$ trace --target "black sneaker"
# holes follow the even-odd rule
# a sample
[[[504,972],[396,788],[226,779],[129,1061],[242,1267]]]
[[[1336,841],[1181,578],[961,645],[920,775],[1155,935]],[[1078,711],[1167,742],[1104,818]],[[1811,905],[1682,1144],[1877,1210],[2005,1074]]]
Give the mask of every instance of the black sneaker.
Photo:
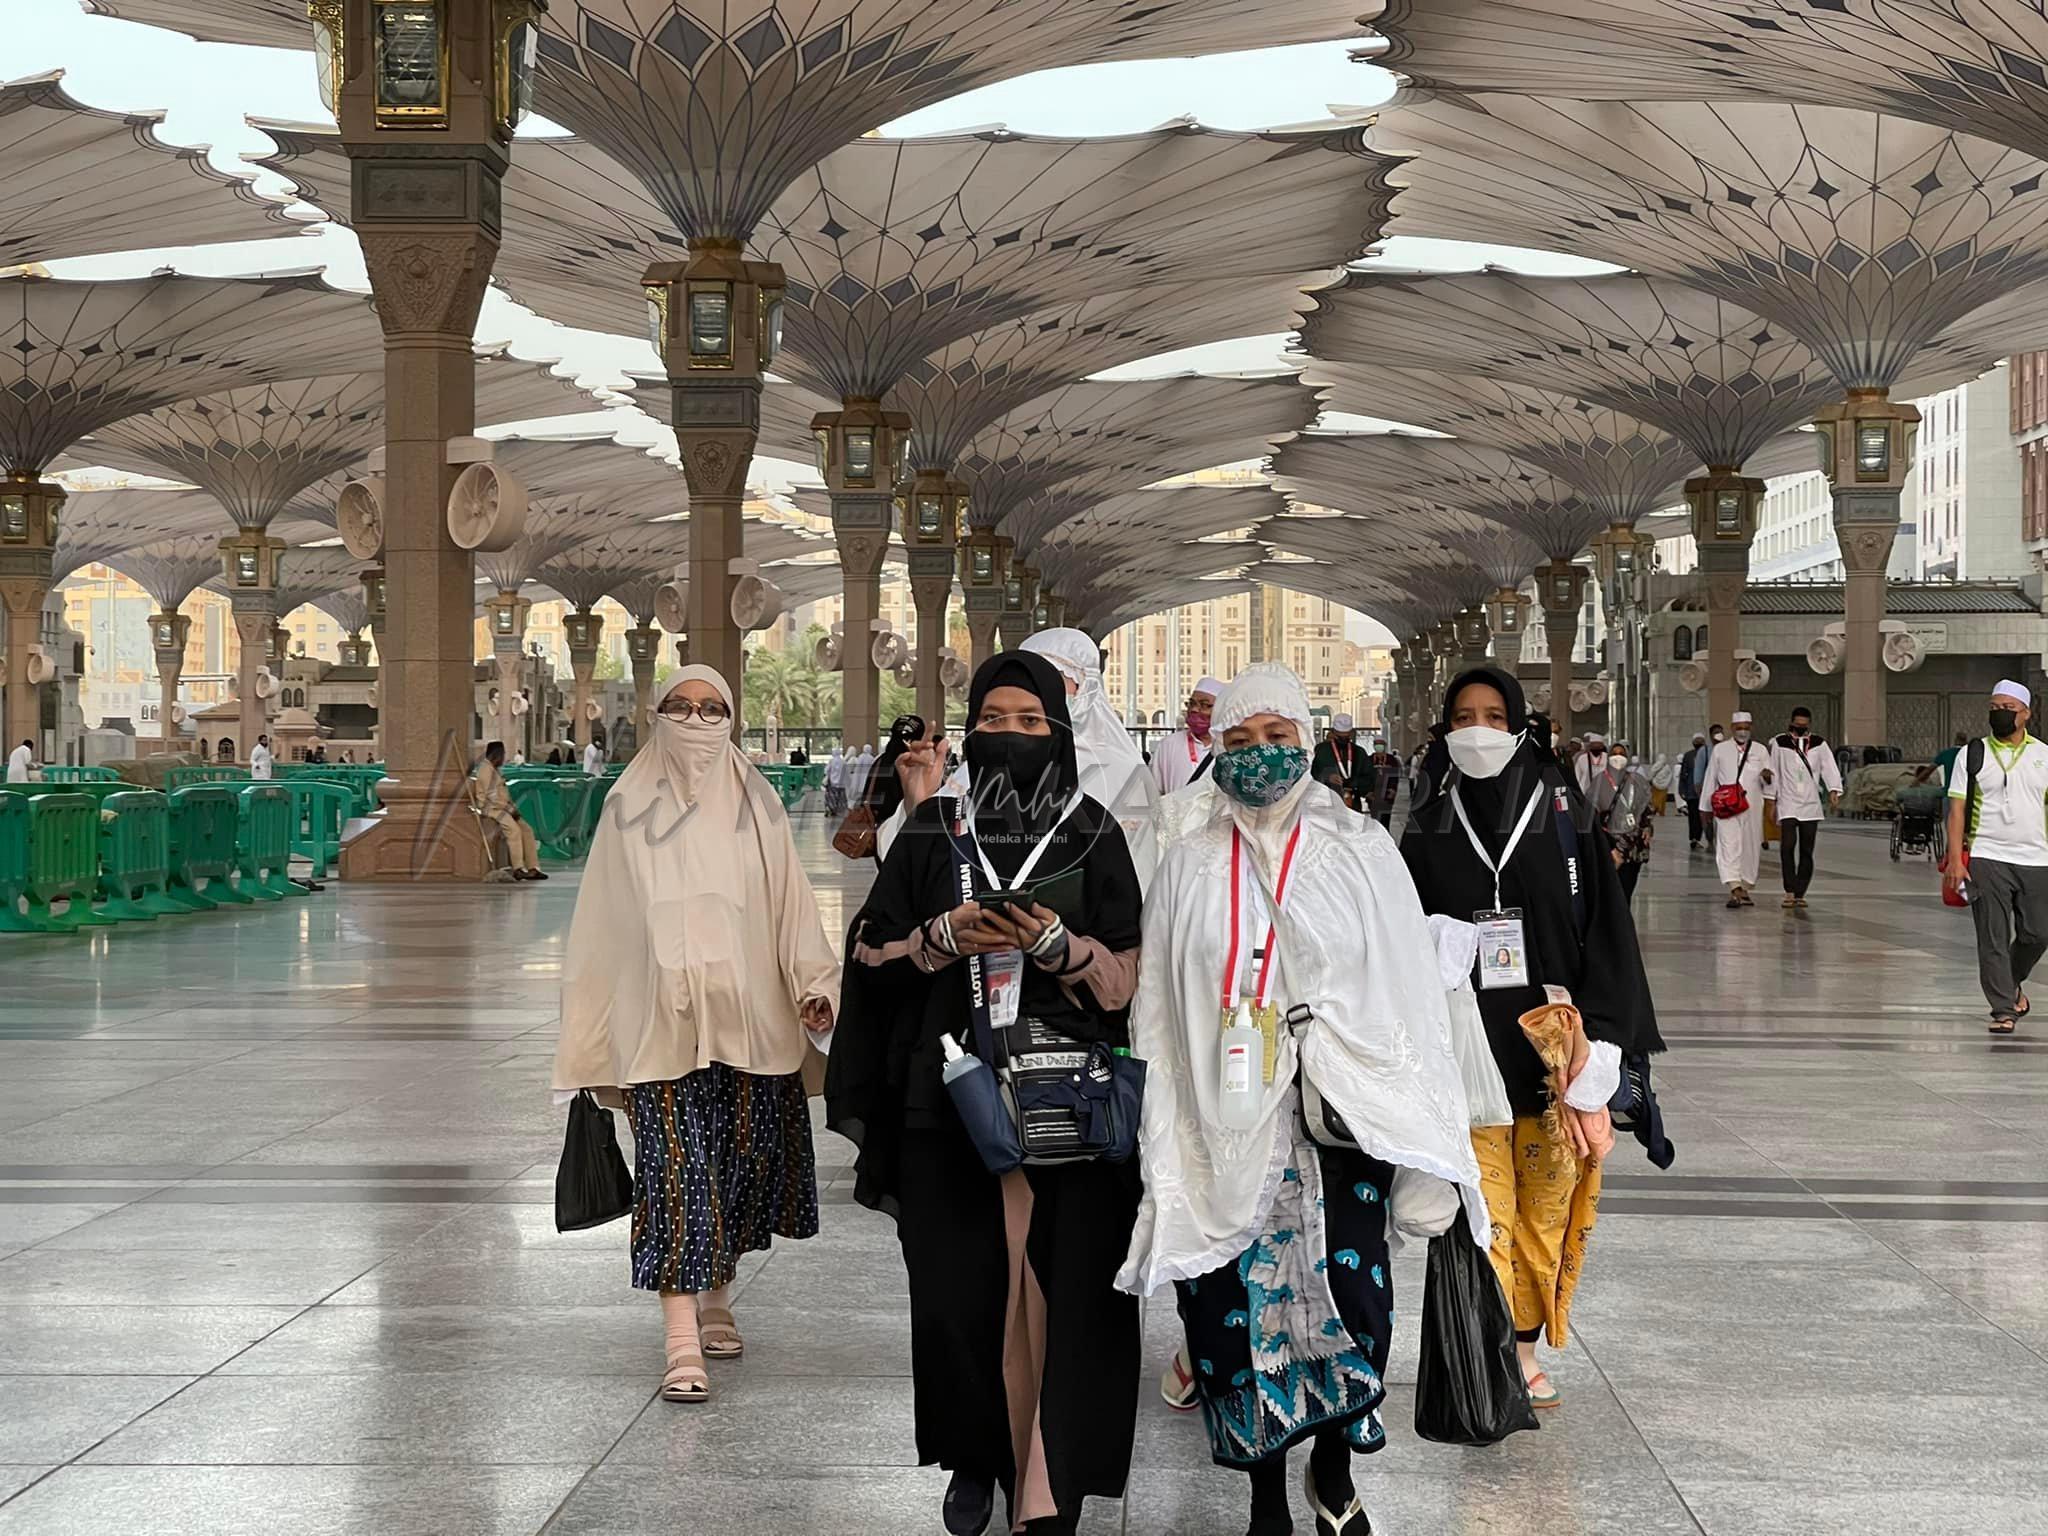
[[[977,1480],[962,1472],[955,1472],[948,1486],[943,1503],[943,1524],[950,1536],[981,1536],[992,1516],[995,1488],[992,1482]]]

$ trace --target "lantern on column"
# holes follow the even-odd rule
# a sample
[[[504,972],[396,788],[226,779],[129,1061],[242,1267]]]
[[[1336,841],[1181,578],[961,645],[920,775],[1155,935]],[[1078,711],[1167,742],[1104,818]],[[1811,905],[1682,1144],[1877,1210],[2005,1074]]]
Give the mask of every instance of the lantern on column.
[[[965,520],[967,503],[966,486],[937,472],[926,470],[917,474],[909,491],[899,502],[900,528],[905,545],[912,550],[952,549],[957,541],[959,529]]]
[[[1883,389],[1851,389],[1845,400],[1816,413],[1815,422],[1821,468],[1835,489],[1892,490],[1902,488],[1912,463],[1920,413],[1913,405],[1892,403]]]
[[[1485,608],[1475,607],[1461,610],[1450,622],[1458,651],[1468,654],[1483,651],[1490,639]]]
[[[694,374],[756,377],[773,362],[780,345],[784,291],[782,269],[776,264],[742,260],[736,243],[701,241],[687,263],[657,263],[643,275],[651,339],[673,378]]]
[[[371,567],[362,572],[359,579],[363,589],[370,623],[374,632],[380,630],[386,615],[386,574],[382,567]]]
[[[1010,540],[986,528],[974,528],[959,542],[959,572],[962,585],[970,590],[1002,593],[1006,586],[1012,545]]]
[[[58,537],[61,509],[65,494],[61,487],[31,478],[12,476],[0,482],[0,546],[53,549]]]
[[[1763,480],[1715,468],[1706,475],[1686,480],[1685,493],[1692,518],[1694,537],[1702,551],[1718,548],[1748,549],[1755,530],[1765,489]]]
[[[594,652],[600,644],[603,622],[602,614],[587,612],[576,612],[565,615],[562,621],[567,646],[572,651]]]
[[[1516,638],[1525,632],[1530,600],[1516,588],[1504,587],[1498,589],[1486,600],[1485,609],[1491,632],[1495,637]]]
[[[217,547],[222,559],[224,581],[229,593],[274,590],[279,581],[279,566],[286,546],[282,540],[271,537],[259,530],[246,529],[221,541]]]
[[[841,411],[817,414],[811,423],[816,443],[816,468],[831,491],[888,491],[907,474],[911,422],[907,413],[882,410],[875,401],[849,400]]]

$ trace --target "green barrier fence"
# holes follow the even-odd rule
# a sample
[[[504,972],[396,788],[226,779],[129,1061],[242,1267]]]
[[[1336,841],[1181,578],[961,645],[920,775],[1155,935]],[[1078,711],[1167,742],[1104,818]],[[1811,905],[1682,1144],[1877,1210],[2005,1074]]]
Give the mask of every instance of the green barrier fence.
[[[288,872],[294,824],[290,791],[282,784],[259,782],[241,790],[237,851],[241,890],[265,900],[280,900],[288,896],[301,896],[307,892],[290,881]]]
[[[167,793],[195,785],[250,783],[248,769],[229,766],[181,766],[167,769],[163,774],[163,788]]]
[[[27,797],[0,795],[0,932],[36,932],[38,926],[29,920],[23,909],[30,872],[30,832],[31,802]]]
[[[240,805],[234,790],[223,784],[200,784],[172,790],[167,796],[171,812],[171,880],[166,894],[189,910],[208,910],[223,903],[253,904],[255,897],[234,887],[232,876],[237,866]]]
[[[375,787],[387,776],[383,765],[337,764],[299,764],[279,765],[274,771],[279,782],[319,781],[339,785],[348,790],[351,800],[349,816],[371,816],[380,806]]]
[[[522,769],[515,780],[508,771],[507,781],[515,806],[533,830],[541,854],[555,860],[573,860],[583,857],[595,832],[602,804],[614,781],[611,777],[592,778],[579,772],[560,774],[544,769],[538,775]]]
[[[47,765],[41,770],[43,782],[47,784],[72,784],[118,782],[118,775],[112,768],[68,765]]]
[[[0,785],[0,792],[31,799],[51,794],[82,795],[97,799],[136,788],[118,780],[108,781],[90,781],[67,784],[33,783]]]
[[[113,925],[119,919],[96,913],[90,904],[98,876],[98,801],[94,796],[69,794],[44,794],[29,800],[29,876],[25,892],[28,921],[43,932],[69,932],[81,927]],[[63,913],[54,910],[58,901],[66,904]]]
[[[105,916],[130,920],[153,920],[157,915],[181,913],[188,909],[167,894],[170,875],[170,808],[168,798],[160,792],[128,789],[100,800],[98,888],[102,898],[99,910]]]
[[[314,880],[326,879],[333,865],[338,861],[342,826],[353,813],[353,794],[344,786],[312,778],[295,777],[281,784],[290,796],[292,820],[291,854],[306,859],[311,865]]]

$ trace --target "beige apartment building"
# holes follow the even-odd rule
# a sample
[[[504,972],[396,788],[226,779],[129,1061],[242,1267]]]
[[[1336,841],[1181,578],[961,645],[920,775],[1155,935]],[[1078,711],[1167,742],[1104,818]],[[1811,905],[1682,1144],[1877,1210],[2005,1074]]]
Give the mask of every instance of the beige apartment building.
[[[1187,694],[1205,674],[1227,679],[1254,662],[1273,660],[1285,663],[1302,677],[1313,709],[1335,713],[1344,709],[1347,663],[1344,607],[1266,584],[1252,591],[1154,614],[1117,630],[1108,640],[1105,685],[1112,704],[1129,722],[1146,725],[1176,724]]]

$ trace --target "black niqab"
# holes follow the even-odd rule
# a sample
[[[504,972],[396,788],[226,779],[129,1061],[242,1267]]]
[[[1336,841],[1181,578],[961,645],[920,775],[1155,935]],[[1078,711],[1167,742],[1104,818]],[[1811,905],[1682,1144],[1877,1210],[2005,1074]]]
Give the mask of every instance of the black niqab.
[[[992,867],[1006,880],[1014,876],[1033,847],[1054,829],[1079,786],[1078,758],[1063,679],[1049,660],[1031,651],[1005,651],[989,658],[978,668],[970,687],[967,715],[969,736],[965,751],[970,777],[969,798],[974,811],[977,838]],[[999,687],[1021,688],[1035,696],[1050,729],[1044,767],[1024,781],[1007,769],[978,764],[973,734],[988,695]]]

